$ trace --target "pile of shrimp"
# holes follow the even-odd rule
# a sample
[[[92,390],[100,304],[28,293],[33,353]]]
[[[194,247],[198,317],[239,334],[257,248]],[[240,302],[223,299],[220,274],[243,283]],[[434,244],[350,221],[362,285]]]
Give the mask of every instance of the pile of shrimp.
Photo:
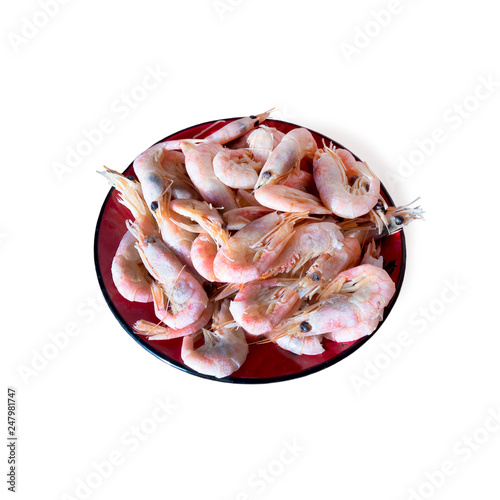
[[[269,342],[298,355],[318,355],[324,351],[323,341],[350,342],[370,334],[375,330],[395,292],[395,284],[385,270],[379,240],[398,231],[412,220],[423,217],[421,207],[389,207],[380,193],[380,182],[366,163],[359,161],[347,150],[318,144],[309,130],[297,127],[286,134],[263,123],[271,114],[267,112],[232,121],[201,139],[168,140],[153,146],[137,157],[133,164],[135,176],[126,177],[108,168],[101,173],[119,193],[119,201],[130,210],[131,216],[112,263],[113,281],[121,295],[129,301],[153,304],[158,323],[138,320],[133,331],[151,341],[163,341],[183,337],[181,356],[184,363],[197,372],[219,378],[231,375],[245,362],[251,344]]]

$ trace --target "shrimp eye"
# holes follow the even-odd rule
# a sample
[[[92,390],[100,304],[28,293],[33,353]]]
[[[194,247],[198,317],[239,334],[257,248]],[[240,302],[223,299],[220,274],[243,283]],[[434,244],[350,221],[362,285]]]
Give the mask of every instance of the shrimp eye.
[[[130,175],[126,177],[128,178],[127,179],[131,181],[134,181],[135,183],[136,180],[134,176]]]
[[[158,208],[158,203],[157,201],[153,201],[151,204],[151,209],[152,211],[156,211]]]
[[[248,118],[252,119],[256,119],[258,117],[254,115],[252,115]]]
[[[269,179],[271,176],[272,175],[270,171],[266,171],[262,173],[262,177],[265,179]]]
[[[155,243],[156,239],[154,236],[150,236],[145,239],[145,241],[148,245],[149,244]]]
[[[405,219],[401,216],[399,215],[395,217],[395,222],[399,225],[403,224],[404,220]]]
[[[254,123],[254,127],[257,127],[259,125],[259,121],[258,120]]]
[[[315,281],[318,281],[320,278],[319,274],[315,272],[314,272],[311,277],[313,277],[311,278]]]
[[[310,324],[308,322],[304,321],[300,324],[300,328],[301,332],[309,332],[312,328]]]
[[[374,207],[375,210],[383,210],[384,206],[382,202],[378,201]]]

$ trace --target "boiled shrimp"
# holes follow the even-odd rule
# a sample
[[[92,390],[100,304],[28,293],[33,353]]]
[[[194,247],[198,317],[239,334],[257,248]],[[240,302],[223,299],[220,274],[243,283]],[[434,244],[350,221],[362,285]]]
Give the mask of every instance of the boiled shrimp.
[[[235,297],[229,306],[234,319],[249,333],[253,335],[263,334],[275,328],[288,316],[297,310],[300,304],[300,298],[297,292],[287,286],[287,280],[283,283],[278,279],[270,279],[268,280],[258,280],[245,284]]]
[[[331,211],[323,205],[320,199],[315,196],[297,189],[283,185],[275,184],[260,187],[254,194],[257,201],[262,205],[276,210],[288,212],[308,212],[312,214],[331,214]]]
[[[236,149],[234,150],[224,149],[217,153],[213,160],[213,170],[218,179],[227,186],[236,189],[252,189],[258,178],[258,172],[262,167],[263,163],[253,159],[250,151],[243,149]]]
[[[218,378],[229,376],[241,367],[248,354],[248,345],[243,331],[233,319],[229,310],[229,305],[227,299],[221,303],[219,310],[215,312],[211,331],[203,330],[204,344],[195,350],[194,345],[197,336],[191,335],[184,337],[182,346],[181,355],[183,361],[186,365],[200,373]]]
[[[191,247],[197,235],[189,231],[182,227],[182,222],[169,208],[170,202],[162,197],[158,202],[157,206],[154,211],[154,216],[158,224],[161,235],[163,241],[168,247],[182,263],[187,265],[190,272],[194,269],[191,257]]]
[[[337,249],[342,248],[344,237],[340,231],[339,227],[333,222],[305,223],[296,229],[284,248],[279,255],[268,267],[264,275],[266,277],[288,272],[296,273],[302,269],[309,261],[323,254],[331,254]]]
[[[213,160],[217,153],[221,151],[223,147],[218,144],[202,144],[195,146],[189,143],[183,143],[183,151],[185,155],[186,169],[191,180],[200,193],[203,199],[217,207],[223,207],[227,210],[236,208],[237,204],[232,190],[217,178],[214,172],[213,164]]]
[[[263,280],[257,280],[244,285],[231,303],[230,309],[236,321],[248,332],[255,335],[265,334],[275,328],[286,318],[295,312],[300,305],[300,299],[305,298],[310,299],[325,289],[333,279],[342,271],[358,263],[361,252],[360,243],[354,238],[347,238],[339,249],[332,250],[329,254],[321,254],[311,267],[303,278],[296,279],[290,278],[278,278]],[[297,344],[290,340],[291,346]],[[282,341],[283,346],[288,342]]]
[[[218,246],[210,236],[208,233],[200,233],[194,241],[191,250],[191,257],[193,265],[197,272],[207,280],[211,282],[219,282],[214,272],[214,260],[218,250]]]
[[[285,134],[273,128],[262,125],[258,128],[252,131],[247,137],[246,142],[255,159],[263,164],[266,162],[270,154],[273,150],[281,141]]]
[[[364,162],[356,161],[349,151],[341,149],[331,149],[325,146],[325,150],[317,150],[313,164],[313,175],[321,200],[335,215],[345,218],[355,218],[367,213],[374,207],[377,202],[380,191],[380,182]],[[349,176],[354,180],[349,184]]]
[[[268,184],[274,184],[286,178],[293,169],[299,169],[301,158],[314,156],[317,146],[314,138],[308,130],[303,128],[297,128],[287,133],[269,156],[260,173],[255,189]]]
[[[111,271],[114,283],[120,294],[128,300],[145,303],[153,301],[150,287],[151,279],[141,260],[140,256],[135,246],[135,238],[128,230],[124,235],[113,258]],[[105,167],[105,172],[98,172],[105,177],[114,188],[118,190],[120,194],[118,198],[119,202],[129,209],[135,219],[151,217],[142,193],[141,185],[132,178],[128,178],[117,172]]]
[[[260,114],[242,118],[231,122],[221,128],[204,139],[204,142],[208,143],[225,144],[244,135],[253,129],[257,127],[268,118],[273,109],[272,109]]]
[[[251,222],[230,238],[228,244],[220,248],[214,260],[214,272],[219,281],[237,283],[246,283],[262,276],[279,255],[293,234],[294,230],[294,224],[305,218],[307,214],[300,213],[292,214],[279,214],[274,212]]]
[[[134,160],[133,167],[142,187],[144,196],[148,206],[154,212],[161,197],[170,189],[172,194],[172,198],[192,198],[198,196],[192,184],[187,176],[184,166],[184,156],[181,152],[166,150],[162,142],[153,146],[142,153]]]
[[[333,249],[326,253],[320,254],[314,262],[309,268],[304,276],[296,281],[293,285],[289,285],[297,292],[302,299],[310,300],[320,293],[343,271],[358,265],[361,255],[361,246],[356,238],[346,237],[343,241],[341,247]]]
[[[136,238],[127,230],[121,241],[112,262],[111,272],[114,284],[121,295],[129,301],[147,303],[153,301],[150,284],[151,284],[151,279],[146,269],[142,263],[141,258],[135,246]]]
[[[160,283],[168,299],[169,305],[172,312],[166,311],[164,317],[159,318],[172,328],[180,329],[196,321],[201,315],[207,306],[208,298],[200,283],[189,273],[161,239],[159,234],[152,224],[146,219],[141,219],[132,224],[129,220],[127,226],[137,240],[136,247],[145,266],[156,281]]]
[[[331,333],[340,338],[344,329],[355,329],[347,331],[352,334],[357,327],[360,334],[366,334],[367,329],[359,327],[361,323],[377,325],[382,316],[383,311],[395,292],[395,286],[389,275],[379,267],[368,264],[364,264],[343,272],[323,290],[319,297],[318,302],[301,310],[289,319],[277,330],[269,334],[272,340],[288,335],[295,335],[301,337]]]

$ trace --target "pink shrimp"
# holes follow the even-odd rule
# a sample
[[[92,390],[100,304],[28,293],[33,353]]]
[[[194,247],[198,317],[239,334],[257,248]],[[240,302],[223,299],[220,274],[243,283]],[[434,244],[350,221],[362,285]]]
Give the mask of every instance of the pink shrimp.
[[[168,298],[172,312],[165,312],[165,316],[161,318],[169,327],[177,329],[183,328],[197,320],[206,308],[208,301],[208,297],[198,281],[189,273],[161,239],[159,234],[152,224],[146,219],[140,219],[134,223],[128,222],[128,227],[137,240],[137,248],[144,264],[155,280],[159,282]]]
[[[272,109],[261,114],[234,120],[208,136],[203,141],[207,143],[225,144],[244,135],[256,127],[257,127],[268,118],[272,110]]]
[[[350,337],[356,331],[360,334],[365,334],[369,330],[360,327],[361,322],[376,327],[385,308],[395,292],[395,286],[389,275],[379,267],[368,264],[364,264],[343,272],[323,290],[319,297],[318,302],[301,310],[285,322],[280,328],[269,334],[272,341],[287,335],[295,335],[301,337],[323,334],[332,333],[333,338],[342,338],[344,329]]]
[[[378,200],[380,192],[380,182],[364,162],[356,161],[350,152],[342,149],[326,149],[317,151],[313,165],[313,175],[321,200],[335,215],[346,218],[355,218],[367,213],[374,207]],[[349,184],[349,177],[355,179]]]
[[[273,128],[262,125],[258,128],[252,131],[248,136],[246,142],[256,160],[264,164],[273,150],[281,141],[285,134]]]
[[[248,332],[254,335],[264,334],[275,328],[286,318],[298,310],[301,298],[311,299],[315,295],[321,292],[339,273],[359,261],[361,250],[359,243],[354,237],[345,240],[340,249],[332,250],[330,254],[322,254],[310,268],[305,276],[296,280],[292,278],[279,278],[253,281],[244,285],[231,303],[230,309],[236,321]],[[284,348],[288,345],[298,349],[299,341],[290,339],[287,341],[283,340],[280,345]],[[303,346],[304,350],[316,351],[312,344],[308,347]]]
[[[154,212],[155,219],[158,223],[161,234],[162,240],[181,262],[187,265],[190,271],[194,268],[191,257],[191,248],[196,235],[182,227],[178,220],[169,208],[169,204],[168,200],[160,199]]]
[[[279,325],[283,319],[297,311],[300,304],[300,298],[297,292],[286,286],[287,281],[283,287],[279,279],[270,279],[268,280],[258,280],[245,284],[232,301],[229,307],[232,314],[237,323],[241,326],[249,333],[253,335],[263,334],[273,329]]]
[[[269,156],[260,173],[255,189],[268,184],[274,184],[286,178],[293,169],[298,169],[302,158],[314,156],[317,146],[314,138],[308,130],[303,128],[297,128],[287,133]]]
[[[331,211],[322,204],[320,199],[313,195],[304,192],[300,190],[289,187],[285,185],[274,184],[260,187],[254,194],[257,201],[264,206],[280,211],[291,212],[308,212],[312,214],[331,214]]]
[[[220,378],[228,376],[238,370],[244,362],[248,354],[248,345],[243,331],[233,319],[229,310],[229,305],[227,299],[221,303],[219,310],[215,312],[211,331],[203,330],[204,344],[195,350],[194,346],[195,340],[199,335],[191,335],[184,337],[182,346],[181,355],[183,361],[186,365],[200,373]]]
[[[340,248],[332,249],[326,253],[322,253],[309,268],[306,274],[291,286],[298,293],[300,297],[310,300],[325,289],[333,279],[337,277],[339,273],[352,267],[358,265],[361,255],[361,246],[356,238],[345,237]]]
[[[170,189],[172,194],[172,198],[196,198],[197,194],[186,173],[184,166],[184,156],[181,152],[166,150],[163,142],[153,146],[142,153],[135,159],[133,164],[134,170],[141,184],[147,205],[154,211],[161,197]]]
[[[141,258],[135,246],[136,238],[127,230],[121,241],[112,262],[112,267],[111,269],[113,281],[120,294],[129,301],[147,303],[153,301],[150,284],[151,284],[151,278],[148,272],[142,263]]]
[[[205,233],[201,233],[194,241],[191,250],[191,257],[193,265],[197,272],[207,280],[211,282],[219,282],[214,273],[214,260],[218,249],[217,245],[209,235]]]
[[[187,172],[191,180],[200,193],[203,199],[217,207],[223,207],[227,210],[238,207],[234,195],[231,189],[219,180],[214,173],[213,160],[217,153],[223,149],[219,144],[202,144],[195,146],[187,142],[183,146],[183,151],[185,155],[186,167]]]
[[[153,299],[150,288],[151,278],[148,272],[142,263],[141,258],[135,246],[135,238],[128,230],[122,238],[112,262],[112,275],[114,283],[120,294],[128,300],[145,303],[151,302]],[[120,194],[118,198],[119,202],[129,209],[135,219],[144,218],[149,218],[152,224],[152,219],[142,193],[141,186],[136,180],[130,179],[111,169],[105,167],[105,172],[98,172],[104,176],[113,187],[118,190]]]
[[[250,152],[245,149],[237,149],[231,150],[226,148],[217,153],[213,160],[213,170],[218,179],[227,186],[236,189],[252,189],[257,181],[258,173],[262,167],[263,163],[254,160]]]
[[[217,278],[223,282],[244,283],[259,278],[266,272],[268,268],[277,258],[293,234],[295,223],[303,219],[307,215],[302,213],[286,214],[271,213],[251,222],[230,238],[228,244],[220,248],[214,260],[214,272]]]
[[[134,324],[133,329],[136,334],[140,336],[144,336],[153,341],[162,340],[169,340],[181,337],[195,333],[206,325],[212,317],[214,306],[213,302],[209,302],[206,309],[196,321],[185,327],[180,329],[175,329],[168,327],[161,326],[160,324],[155,324],[145,320],[139,320]]]
[[[305,223],[296,229],[284,248],[275,261],[270,264],[264,274],[264,277],[274,276],[279,273],[290,272],[295,273],[302,269],[309,261],[323,254],[331,254],[337,249],[342,248],[344,238],[337,225],[332,222]]]

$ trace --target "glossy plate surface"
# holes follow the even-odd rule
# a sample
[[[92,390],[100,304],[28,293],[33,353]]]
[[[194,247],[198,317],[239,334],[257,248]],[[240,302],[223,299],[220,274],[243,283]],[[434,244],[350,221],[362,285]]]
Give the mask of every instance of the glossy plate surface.
[[[183,363],[180,355],[182,339],[177,339],[166,341],[149,341],[133,333],[132,326],[137,320],[142,319],[157,323],[152,303],[146,304],[129,302],[120,295],[113,282],[111,274],[111,264],[120,241],[126,230],[125,221],[131,217],[129,211],[118,202],[117,190],[111,189],[103,204],[97,223],[94,246],[94,255],[97,275],[100,286],[107,303],[116,318],[131,337],[151,353],[167,363],[189,373],[213,380],[219,380],[213,377],[197,373]],[[220,380],[225,382],[240,383],[264,383],[288,380],[310,374],[328,367],[346,357],[357,349],[376,334],[345,344],[323,340],[325,352],[317,356],[296,355],[280,348],[274,344],[251,345],[247,359],[241,368],[231,376]],[[383,240],[382,251],[385,267],[396,285],[396,293],[385,310],[384,317],[376,331],[381,327],[397,299],[403,280],[405,270],[406,252],[404,235],[402,231]],[[236,118],[203,123],[175,133],[159,142],[169,139],[202,138]],[[270,119],[264,123],[285,133],[300,126],[291,123]],[[310,130],[319,145],[331,142],[339,147],[343,146],[323,135]],[[381,186],[382,194],[390,206],[394,204],[385,188]],[[134,173],[132,164],[124,171],[124,175],[130,175]],[[212,125],[210,132],[206,129]]]

